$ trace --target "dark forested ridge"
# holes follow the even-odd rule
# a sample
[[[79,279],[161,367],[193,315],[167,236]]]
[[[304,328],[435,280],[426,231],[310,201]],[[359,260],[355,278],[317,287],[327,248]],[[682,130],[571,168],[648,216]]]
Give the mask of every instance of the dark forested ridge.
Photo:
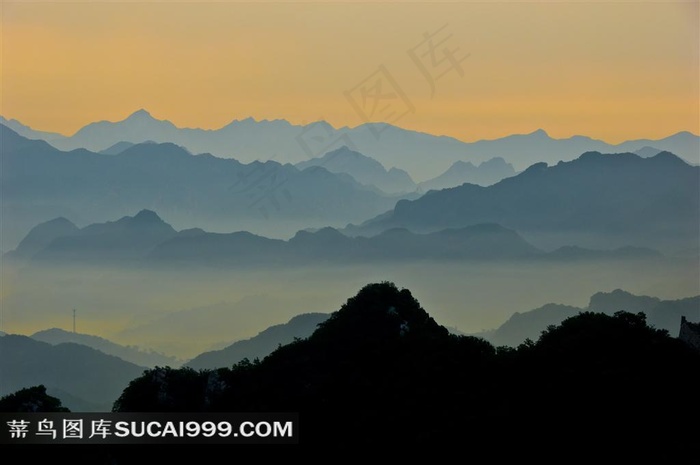
[[[538,340],[513,348],[496,348],[480,338],[453,335],[434,321],[406,289],[400,290],[390,283],[369,284],[337,311],[309,337],[281,347],[260,362],[242,361],[230,369],[208,370],[157,368],[134,380],[114,404],[115,411],[300,411],[303,444],[366,445],[462,445],[478,449],[487,443],[525,444],[542,449],[546,444],[524,441],[535,436],[549,445],[586,445],[585,453],[611,448],[620,452],[627,446],[619,440],[620,431],[635,438],[634,444],[647,444],[649,456],[673,457],[695,433],[685,426],[684,419],[699,415],[697,395],[700,390],[700,355],[666,332],[648,326],[643,313],[620,312],[610,315],[585,311],[545,330]]]

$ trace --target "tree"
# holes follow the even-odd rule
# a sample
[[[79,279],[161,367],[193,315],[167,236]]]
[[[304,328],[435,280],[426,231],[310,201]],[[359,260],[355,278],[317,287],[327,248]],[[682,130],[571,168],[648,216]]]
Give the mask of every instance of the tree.
[[[44,385],[40,385],[22,389],[12,394],[6,395],[0,399],[0,411],[5,412],[69,412],[69,409],[63,407],[60,399],[47,394],[46,389]]]

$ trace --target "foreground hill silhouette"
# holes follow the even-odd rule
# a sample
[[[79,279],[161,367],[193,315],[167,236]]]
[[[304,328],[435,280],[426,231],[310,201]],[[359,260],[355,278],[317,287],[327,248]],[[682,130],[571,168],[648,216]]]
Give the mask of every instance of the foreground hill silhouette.
[[[260,362],[243,361],[230,369],[204,370],[157,368],[132,381],[114,405],[114,411],[299,411],[302,443],[309,445],[367,445],[424,447],[428,445],[461,446],[476,450],[500,445],[516,455],[528,447],[546,451],[555,446],[577,447],[577,454],[599,453],[607,449],[635,456],[643,444],[645,456],[666,458],[684,454],[683,444],[696,433],[685,427],[683,419],[699,415],[697,394],[700,390],[700,355],[666,333],[647,326],[644,315],[618,311],[614,316],[585,312],[547,329],[537,341],[512,349],[497,349],[483,339],[453,335],[434,321],[406,289],[401,290],[391,283],[368,284],[320,326],[311,336],[281,347]],[[634,438],[633,443],[620,441],[619,433]]]

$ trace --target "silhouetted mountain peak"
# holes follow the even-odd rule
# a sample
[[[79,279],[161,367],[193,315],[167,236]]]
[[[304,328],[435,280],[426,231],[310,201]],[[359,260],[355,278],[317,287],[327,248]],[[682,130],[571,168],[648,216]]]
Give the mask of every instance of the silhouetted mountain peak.
[[[188,229],[182,230],[178,232],[178,237],[192,237],[201,236],[207,234],[203,229],[199,228],[190,228]]]
[[[589,151],[580,155],[577,160],[580,162],[596,161],[601,160],[606,156],[597,151]]]
[[[635,295],[620,289],[616,289],[611,292],[599,292],[593,295],[590,299],[588,309],[594,311],[607,313],[611,314],[617,311],[623,310],[636,312],[640,311],[645,312],[650,310],[660,302],[660,299],[653,297]]]
[[[638,162],[643,160],[643,158],[636,154],[627,152],[621,153],[603,153],[596,151],[590,151],[584,153],[576,159],[569,162],[564,162],[565,165],[577,164],[582,165],[589,165],[608,164],[605,166],[610,166],[609,163],[619,164],[621,163],[628,164]]]
[[[165,223],[153,210],[143,209],[136,214],[133,218],[133,222],[142,224]]]
[[[68,331],[58,328],[55,327],[47,329],[38,331],[31,335],[32,338],[44,336],[53,336],[64,335],[68,334]]]
[[[308,124],[306,127],[309,128],[315,127],[322,128],[325,130],[333,130],[334,128],[331,124],[324,120],[320,120]]]
[[[129,157],[137,157],[141,156],[154,158],[155,157],[168,157],[172,158],[179,157],[188,157],[192,156],[191,152],[180,146],[170,142],[160,143],[156,143],[151,141],[147,141],[129,147],[119,153],[118,156]]]
[[[327,153],[324,155],[330,157],[339,156],[343,156],[355,158],[361,158],[365,156],[358,152],[350,149],[346,144],[340,147]]]
[[[697,138],[698,136],[689,131],[681,131],[668,137],[669,138],[675,138],[679,137],[684,138]]]
[[[59,217],[40,224],[31,229],[25,238],[20,243],[17,247],[14,252],[11,252],[11,256],[22,258],[29,258],[49,245],[58,238],[77,234],[80,230],[74,223],[63,217]]]
[[[661,150],[651,146],[645,146],[639,149],[635,150],[634,149],[634,153],[644,158],[649,158],[663,151]]]
[[[156,120],[152,116],[147,110],[143,109],[139,109],[127,117],[126,120]]]
[[[53,219],[41,224],[38,227],[56,229],[55,228],[77,229],[77,226],[72,222],[64,217],[59,217],[54,219]]]
[[[662,163],[681,165],[688,165],[685,161],[676,155],[670,152],[666,151],[661,151],[648,159],[652,160],[657,163],[661,162]]]
[[[337,229],[330,227],[325,227],[320,229],[315,233],[316,237],[332,238],[339,239],[346,239],[348,238],[337,230]]]
[[[124,234],[130,235],[135,234],[141,236],[145,235],[161,237],[163,240],[176,233],[172,226],[165,222],[154,212],[150,210],[143,209],[134,216],[125,216],[114,222],[97,223],[87,226],[81,230],[81,236],[101,235],[105,234],[125,237]]]
[[[289,240],[290,244],[301,245],[323,245],[325,246],[350,242],[351,239],[332,227],[325,227],[313,232],[299,230],[292,239]]]
[[[357,295],[351,298],[327,320],[323,322],[310,338],[316,342],[327,343],[347,351],[353,348],[381,345],[393,339],[405,337],[416,338],[426,338],[443,337],[449,334],[447,330],[434,321],[407,289],[399,289],[391,282],[368,284],[360,290]]]
[[[365,163],[367,166],[365,169],[369,167],[383,171],[385,171],[383,165],[374,159],[356,151],[352,150],[345,145],[341,147],[326,153],[320,159],[321,164],[326,164],[333,161],[336,164],[358,163],[359,162]]]
[[[495,167],[493,166],[502,167],[511,166],[512,169],[512,165],[506,162],[504,158],[500,157],[495,157],[483,162],[479,165],[480,168],[489,167]]]
[[[629,164],[646,163],[650,163],[668,166],[676,166],[687,165],[689,164],[673,153],[666,151],[661,151],[653,156],[645,157],[637,153],[626,152],[620,153],[609,153],[605,154],[595,151],[590,151],[584,153],[575,160],[568,162],[560,162],[559,165],[576,164],[583,164],[590,165],[609,162]]]
[[[457,161],[451,165],[450,169],[457,168],[462,168],[462,169],[466,168],[473,169],[477,167],[472,163],[467,161],[459,160]]]
[[[549,165],[545,162],[539,162],[532,165],[525,170],[524,173],[534,173],[546,171]]]

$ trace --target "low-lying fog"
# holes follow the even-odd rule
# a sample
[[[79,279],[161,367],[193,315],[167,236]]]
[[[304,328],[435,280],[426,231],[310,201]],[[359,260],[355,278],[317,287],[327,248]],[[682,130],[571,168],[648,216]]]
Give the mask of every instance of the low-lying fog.
[[[139,271],[120,269],[79,268],[15,268],[3,263],[0,309],[2,313],[2,330],[8,333],[28,334],[52,327],[72,330],[72,309],[76,309],[77,331],[107,338],[122,344],[136,345],[187,359],[214,347],[252,336],[271,325],[283,323],[301,312],[333,312],[367,283],[387,280],[409,289],[427,311],[441,324],[469,333],[495,328],[516,312],[527,311],[551,302],[585,307],[592,293],[620,288],[635,294],[677,299],[700,294],[700,276],[698,259],[683,260],[656,259],[652,260],[506,263],[405,263],[344,266],[340,265],[296,269]]]

